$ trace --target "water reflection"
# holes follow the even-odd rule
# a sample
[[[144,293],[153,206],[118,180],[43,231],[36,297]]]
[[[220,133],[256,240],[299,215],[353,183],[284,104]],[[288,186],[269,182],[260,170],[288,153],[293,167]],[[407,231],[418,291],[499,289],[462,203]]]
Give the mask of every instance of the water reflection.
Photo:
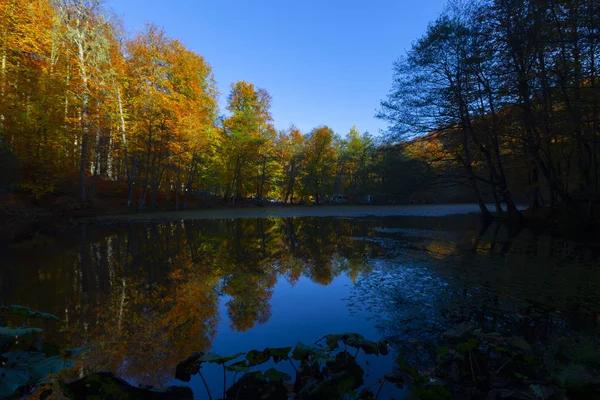
[[[401,222],[388,222],[376,238],[369,239],[386,249],[386,255],[378,260],[374,272],[361,278],[355,286],[350,308],[368,307],[373,311],[369,319],[386,336],[394,339],[398,353],[415,354],[410,343],[436,341],[448,328],[469,322],[486,332],[496,332],[524,337],[530,343],[543,345],[561,336],[579,333],[596,336],[600,331],[600,247],[536,234],[524,229],[515,236],[502,224],[495,224],[483,230],[475,226],[459,231],[446,224],[453,218],[438,218],[436,222],[431,221],[420,228],[412,228]]]
[[[109,229],[81,226],[79,237],[63,238],[60,245],[50,239],[22,244],[11,250],[7,268],[2,270],[2,298],[5,304],[20,304],[54,313],[61,318],[60,329],[47,325],[45,340],[65,347],[94,346],[75,373],[79,374],[100,370],[114,371],[138,383],[162,384],[172,378],[176,364],[194,352],[210,350],[220,318],[227,318],[232,331],[244,332],[268,321],[271,315],[271,299],[277,279],[284,279],[293,285],[303,276],[320,285],[329,285],[337,275],[345,274],[354,280],[369,269],[367,260],[380,256],[379,245],[353,239],[370,235],[372,223],[330,218],[304,218],[300,219],[240,219],[184,222],[167,224],[135,224]],[[225,299],[226,316],[219,315],[220,299]]]
[[[330,218],[246,219],[204,220],[162,224],[133,224],[109,228],[82,226],[69,236],[51,238],[40,234],[8,250],[0,276],[0,294],[4,304],[19,304],[58,315],[62,322],[45,324],[44,340],[62,347],[93,346],[70,377],[106,369],[137,383],[162,385],[171,379],[176,364],[194,352],[211,350],[218,337],[247,338],[269,325],[273,309],[286,310],[290,319],[277,321],[280,327],[296,319],[301,326],[319,318],[302,310],[302,301],[319,308],[331,323],[319,334],[335,333],[352,314],[365,327],[362,333],[370,337],[375,326],[383,337],[394,338],[398,351],[409,352],[410,339],[435,339],[450,326],[472,320],[485,330],[519,334],[533,343],[549,340],[550,336],[576,330],[598,331],[600,290],[599,248],[534,234],[525,230],[514,238],[500,224],[480,231],[477,218],[456,215],[443,217]],[[277,339],[273,346],[293,345],[300,340],[317,340],[318,336],[298,337],[291,327],[287,337]],[[301,286],[291,305],[273,293],[288,290],[295,285]],[[331,300],[346,297],[348,315],[341,314]],[[246,343],[230,352],[250,350],[254,344]],[[345,280],[353,287],[338,297]]]

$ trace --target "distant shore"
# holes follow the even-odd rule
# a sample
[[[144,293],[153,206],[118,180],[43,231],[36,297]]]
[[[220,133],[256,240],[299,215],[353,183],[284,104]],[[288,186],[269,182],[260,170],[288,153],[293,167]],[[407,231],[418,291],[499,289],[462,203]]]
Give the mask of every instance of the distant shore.
[[[453,214],[466,214],[480,212],[477,204],[465,203],[463,204],[417,204],[395,205],[314,205],[310,206],[292,205],[275,205],[263,207],[236,207],[232,206],[209,209],[203,209],[179,211],[170,211],[102,216],[83,219],[92,222],[117,222],[130,221],[134,222],[147,221],[169,221],[209,219],[246,218],[280,218],[303,217],[366,217],[371,216],[375,217],[398,216],[441,216]]]

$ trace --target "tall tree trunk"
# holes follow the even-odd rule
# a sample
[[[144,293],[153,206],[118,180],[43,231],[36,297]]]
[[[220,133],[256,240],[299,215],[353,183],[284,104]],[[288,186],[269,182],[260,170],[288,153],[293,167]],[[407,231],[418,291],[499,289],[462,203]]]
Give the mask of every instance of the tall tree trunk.
[[[193,181],[195,173],[196,165],[195,167],[196,161],[196,157],[197,156],[193,155],[187,182],[186,186],[186,190],[182,207],[182,210],[186,208],[189,196],[192,190]]]
[[[144,207],[147,194],[147,191],[149,183],[149,179],[150,167],[152,155],[152,134],[153,132],[152,127],[149,127],[149,133],[147,150],[146,155],[146,162],[145,175],[143,187],[140,192],[140,197],[138,205],[138,209],[142,209]]]
[[[81,76],[83,85],[81,119],[82,139],[81,148],[80,171],[80,201],[85,202],[86,200],[86,173],[87,157],[89,136],[88,117],[89,89],[88,80],[88,76],[86,68],[86,63],[84,50],[82,40],[77,41],[78,47],[78,52]]]
[[[180,183],[180,171],[181,169],[179,165],[177,167],[176,183],[175,194],[175,210],[178,211],[179,211],[179,204],[180,188],[181,184]]]
[[[125,164],[126,175],[128,183],[128,196],[126,206],[129,208],[132,204],[133,191],[134,181],[134,175],[131,170],[133,166],[130,167],[129,162],[129,156],[127,143],[126,128],[123,108],[121,92],[119,87],[117,85],[117,95],[119,111],[120,124],[121,136],[123,143],[124,158]]]
[[[0,74],[0,103],[6,104],[6,72],[7,58],[6,49],[3,49],[2,54]],[[4,136],[4,130],[5,118],[4,114],[0,111],[0,146],[4,145],[3,144]]]

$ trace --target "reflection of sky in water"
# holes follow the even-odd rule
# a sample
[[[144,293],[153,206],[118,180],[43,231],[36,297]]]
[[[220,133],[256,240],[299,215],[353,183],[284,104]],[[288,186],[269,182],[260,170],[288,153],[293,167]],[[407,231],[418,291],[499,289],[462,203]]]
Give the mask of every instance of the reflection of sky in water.
[[[217,327],[217,334],[213,341],[211,351],[222,355],[248,351],[254,349],[262,350],[267,347],[283,347],[294,346],[298,341],[309,345],[328,334],[350,332],[357,332],[371,340],[378,340],[382,338],[380,331],[366,320],[372,314],[365,310],[354,311],[349,308],[345,299],[351,295],[354,285],[350,278],[344,274],[337,277],[327,286],[317,284],[303,276],[292,286],[283,276],[279,278],[273,290],[271,301],[271,316],[265,324],[257,324],[251,329],[245,332],[239,332],[231,329],[225,303],[231,299],[227,296],[221,297],[219,309],[221,319]],[[370,384],[392,370],[394,363],[393,356],[382,357],[368,356],[361,352],[357,359],[365,370],[365,383]],[[203,370],[212,393],[220,394],[222,390],[222,367],[207,365]],[[202,399],[206,397],[206,392],[200,378],[195,376],[190,383],[194,391],[195,398]],[[293,376],[293,370],[289,363],[280,362],[276,368]],[[390,395],[397,391],[390,387],[381,392],[383,396]],[[275,365],[270,362],[263,365],[262,369],[267,369]],[[368,368],[364,363],[366,359],[370,360]]]
[[[19,304],[57,314],[65,321],[68,312],[70,332],[47,329],[48,336],[65,347],[76,347],[83,340],[88,342],[114,340],[120,346],[115,353],[107,355],[107,364],[141,375],[152,369],[151,357],[160,376],[171,376],[176,362],[203,348],[224,355],[256,349],[292,346],[299,341],[309,344],[330,333],[357,332],[374,341],[385,336],[396,340],[395,348],[413,338],[433,338],[456,322],[470,318],[507,330],[536,328],[534,314],[564,329],[567,315],[600,310],[600,267],[597,252],[577,245],[523,232],[507,247],[507,235],[489,229],[480,241],[476,239],[476,225],[465,216],[433,217],[370,217],[356,218],[298,218],[282,220],[250,220],[189,221],[184,224],[133,226],[99,232],[90,227],[82,245],[71,238],[33,251],[26,249],[7,258],[7,266],[0,271],[0,288],[6,304]],[[394,356],[379,359],[371,357],[369,384],[391,370]],[[222,370],[211,365],[205,369],[216,396],[222,395]],[[196,336],[176,327],[191,317]],[[191,383],[199,399],[206,396],[198,376]],[[232,309],[242,321],[243,333],[232,328]],[[122,329],[115,329],[123,311]],[[81,335],[84,324],[89,327],[89,334]]]

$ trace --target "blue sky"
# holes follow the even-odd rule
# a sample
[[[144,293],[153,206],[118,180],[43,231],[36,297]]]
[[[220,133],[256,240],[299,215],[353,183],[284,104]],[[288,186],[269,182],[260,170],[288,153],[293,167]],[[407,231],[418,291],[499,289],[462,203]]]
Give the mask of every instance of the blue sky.
[[[221,93],[220,105],[223,113],[230,84],[235,81],[245,80],[267,90],[272,96],[272,113],[276,128],[285,130],[292,122],[304,132],[323,124],[344,136],[354,124],[359,130],[376,134],[386,125],[373,117],[380,102],[388,93],[392,80],[392,64],[425,30],[428,23],[437,17],[447,0],[371,0],[236,0],[108,0],[107,5],[124,20],[126,29],[131,32],[141,29],[148,20],[164,29],[168,36],[179,39],[190,49],[202,55],[211,65]]]

